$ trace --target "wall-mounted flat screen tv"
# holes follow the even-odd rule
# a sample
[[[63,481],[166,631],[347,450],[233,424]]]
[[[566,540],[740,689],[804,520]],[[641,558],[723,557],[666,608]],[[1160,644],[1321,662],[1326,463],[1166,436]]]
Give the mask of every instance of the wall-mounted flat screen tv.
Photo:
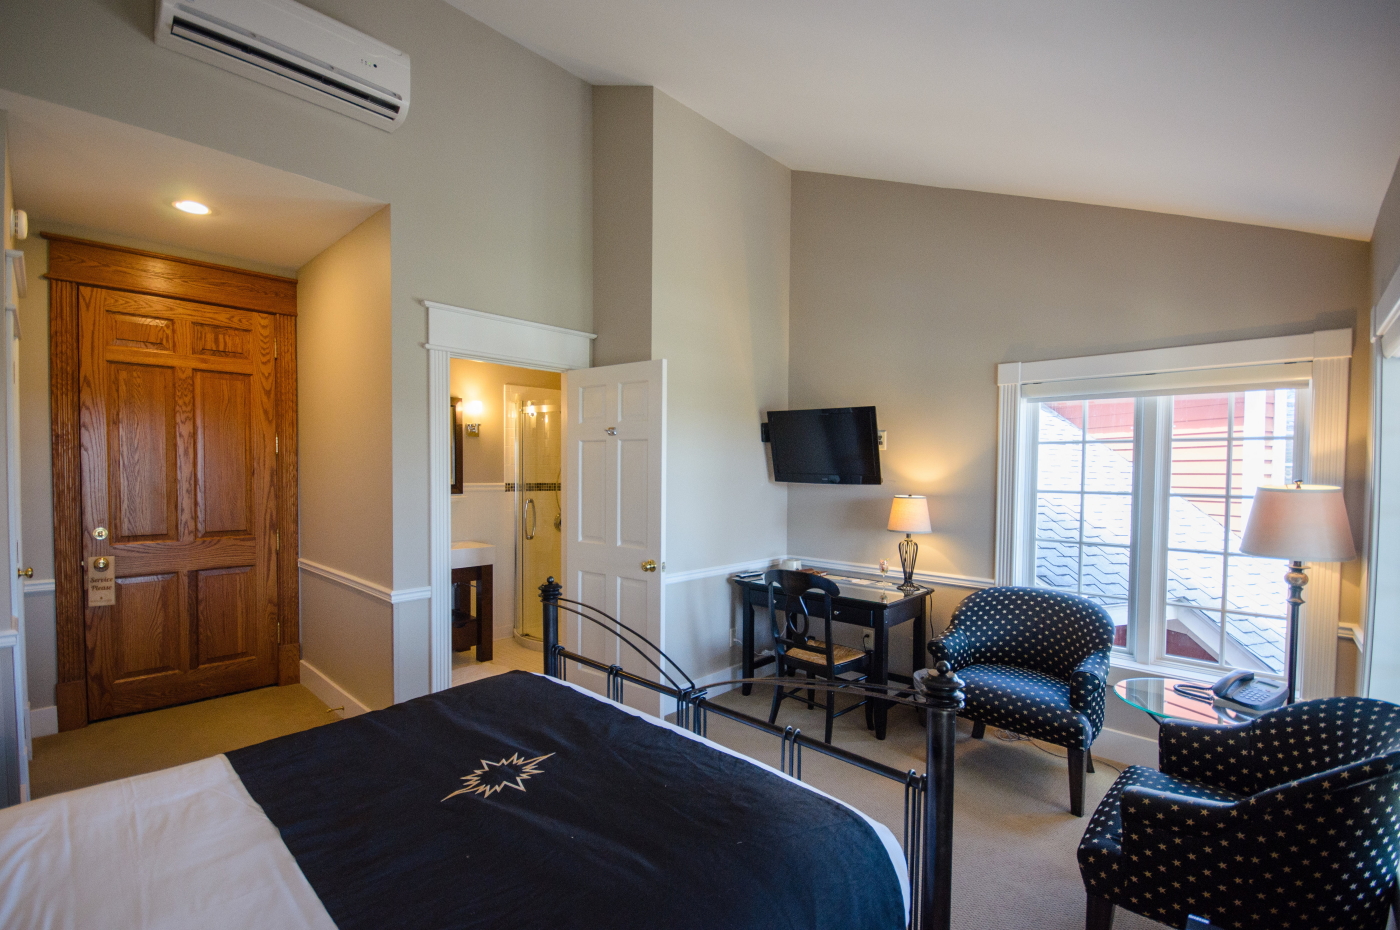
[[[881,484],[876,407],[860,407],[775,411],[769,411],[767,425],[775,480],[783,482],[835,484]]]

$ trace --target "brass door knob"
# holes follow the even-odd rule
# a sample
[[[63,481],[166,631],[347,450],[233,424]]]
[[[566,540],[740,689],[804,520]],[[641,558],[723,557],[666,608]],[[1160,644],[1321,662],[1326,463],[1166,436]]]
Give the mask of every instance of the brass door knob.
[[[93,538],[99,540],[99,541],[104,540],[108,537],[108,531],[105,527],[99,526],[92,531]]]
[[[32,567],[22,569],[17,569],[17,576],[25,578],[33,578],[34,571]]]
[[[644,572],[655,572],[657,569],[657,562],[649,559],[641,563],[641,567]]]
[[[94,568],[98,571],[106,571],[110,563],[107,557],[98,557],[94,562]]]

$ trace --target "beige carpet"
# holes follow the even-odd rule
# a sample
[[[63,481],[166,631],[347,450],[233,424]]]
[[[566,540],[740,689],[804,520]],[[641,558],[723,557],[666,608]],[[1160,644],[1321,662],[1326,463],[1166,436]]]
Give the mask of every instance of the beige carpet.
[[[334,721],[339,718],[302,685],[266,688],[136,715],[92,723],[82,728],[36,739],[31,767],[31,795],[36,798],[186,763]]]

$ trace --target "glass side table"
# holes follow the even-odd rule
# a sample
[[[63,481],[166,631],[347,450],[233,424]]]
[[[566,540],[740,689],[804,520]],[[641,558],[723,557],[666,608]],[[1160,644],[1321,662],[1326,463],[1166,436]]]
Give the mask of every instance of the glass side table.
[[[1124,702],[1145,712],[1159,722],[1170,719],[1207,723],[1241,724],[1250,722],[1259,715],[1241,709],[1232,705],[1228,706],[1218,702],[1212,704],[1190,698],[1176,692],[1173,686],[1177,684],[1200,684],[1181,679],[1153,677],[1140,677],[1121,680],[1113,686],[1114,693]]]

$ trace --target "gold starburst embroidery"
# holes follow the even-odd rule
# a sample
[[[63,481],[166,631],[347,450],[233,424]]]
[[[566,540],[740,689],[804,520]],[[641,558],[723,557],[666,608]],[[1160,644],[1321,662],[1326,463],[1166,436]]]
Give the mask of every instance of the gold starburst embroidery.
[[[523,782],[536,775],[543,774],[538,764],[556,754],[552,753],[527,759],[516,753],[509,757],[498,761],[481,760],[481,767],[462,779],[464,786],[445,797],[443,801],[462,794],[478,794],[485,798],[507,786],[525,792]]]

